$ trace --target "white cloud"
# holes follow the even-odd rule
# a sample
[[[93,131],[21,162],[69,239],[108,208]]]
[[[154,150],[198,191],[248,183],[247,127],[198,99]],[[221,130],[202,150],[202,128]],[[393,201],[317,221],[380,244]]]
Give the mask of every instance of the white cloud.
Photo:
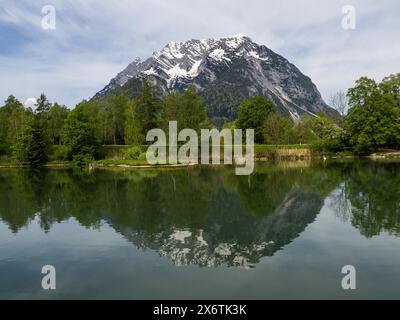
[[[304,0],[257,1],[217,0],[186,1],[182,0],[125,0],[113,1],[77,0],[68,2],[59,0],[16,1],[3,0],[0,16],[0,28],[8,28],[0,37],[9,45],[0,47],[0,97],[3,101],[11,92],[23,100],[44,92],[53,100],[72,105],[80,100],[91,96],[105,85],[114,75],[120,71],[136,56],[147,57],[170,41],[182,41],[193,38],[218,37],[241,33],[246,33],[259,43],[263,44],[286,57],[315,82],[325,98],[338,89],[345,89],[352,85],[357,78],[364,75],[379,79],[388,74],[400,71],[400,46],[398,39],[400,4],[395,0],[353,0],[351,4],[357,9],[357,30],[345,30],[341,28],[342,6],[348,4],[347,0],[328,1]],[[57,28],[53,31],[46,31],[40,28],[42,5],[53,4],[57,14]]]
[[[35,107],[36,102],[37,98],[31,97],[29,98],[27,98],[24,103],[24,107],[26,108],[30,108],[34,109]]]

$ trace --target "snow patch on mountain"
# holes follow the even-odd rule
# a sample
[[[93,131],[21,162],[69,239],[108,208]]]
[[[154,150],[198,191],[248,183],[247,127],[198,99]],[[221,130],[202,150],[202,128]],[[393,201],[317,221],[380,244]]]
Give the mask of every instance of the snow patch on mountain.
[[[170,236],[169,238],[182,243],[185,243],[185,240],[188,238],[192,236],[192,232],[188,230],[185,229],[183,230],[176,229]]]
[[[222,49],[214,49],[209,55],[209,57],[215,60],[220,62],[221,61],[225,60],[227,61],[231,61],[231,59],[227,58],[225,55],[225,51]]]
[[[157,76],[158,74],[154,69],[152,66],[150,69],[143,71],[143,74],[148,75],[153,75]]]
[[[244,42],[246,38],[249,39],[245,34],[239,34],[234,36],[226,38],[222,38],[222,39],[226,39],[226,45],[232,49],[236,49],[237,48]]]
[[[188,76],[192,78],[196,77],[199,73],[199,68],[202,62],[202,60],[199,60],[195,62],[192,66],[188,73]]]
[[[262,58],[264,57],[260,57],[258,53],[255,51],[251,51],[247,54],[252,57],[262,61],[267,61],[268,59],[268,57]]]

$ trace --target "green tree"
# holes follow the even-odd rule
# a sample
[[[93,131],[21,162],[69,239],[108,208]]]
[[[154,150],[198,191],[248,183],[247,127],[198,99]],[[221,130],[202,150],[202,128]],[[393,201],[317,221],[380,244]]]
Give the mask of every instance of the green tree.
[[[10,154],[11,152],[10,146],[14,144],[18,136],[21,132],[24,126],[25,118],[32,114],[31,110],[26,110],[20,101],[12,95],[10,95],[5,102],[4,106],[0,108],[0,154]]]
[[[34,112],[38,121],[38,125],[43,132],[43,134],[46,138],[48,144],[58,144],[56,140],[60,140],[59,134],[61,133],[60,128],[55,126],[61,125],[61,129],[62,131],[62,124],[64,119],[59,120],[55,118],[58,116],[56,114],[60,109],[57,103],[53,113],[52,110],[53,106],[49,101],[43,92],[37,100],[35,105],[36,107],[35,112]]]
[[[361,77],[360,79],[356,81],[356,86],[353,88],[349,89],[347,94],[349,98],[349,103],[350,107],[357,106],[361,106],[365,105],[368,100],[374,92],[378,92],[378,84],[372,79],[366,78],[368,77]]]
[[[106,111],[107,101],[89,100],[91,101],[82,100],[75,108],[79,107],[81,111],[89,121],[89,125],[94,134],[96,139],[99,143],[106,144],[110,142],[110,136],[108,126],[109,126],[108,117]]]
[[[46,96],[43,92],[37,100],[35,106],[36,106],[35,113],[39,115],[40,116],[46,114],[50,111],[51,105]]]
[[[34,116],[27,118],[22,131],[18,136],[16,141],[14,145],[12,146],[14,158],[20,163],[27,163],[31,166],[39,166],[48,160],[48,147],[45,135],[39,120],[37,116]]]
[[[161,101],[157,96],[154,90],[149,83],[145,82],[141,91],[136,101],[135,106],[135,112],[136,118],[140,127],[140,131],[145,137],[148,131],[152,129],[160,127],[161,123],[160,114],[162,109],[162,105]]]
[[[395,105],[399,108],[400,108],[400,73],[396,74],[394,74],[384,78],[380,84],[379,85],[380,90],[383,94],[387,94],[393,97]]]
[[[293,125],[291,134],[292,136],[292,143],[301,144],[309,144],[316,140],[317,138],[316,134],[315,133],[312,129],[315,118],[308,115],[307,115],[300,118],[300,121],[299,121]]]
[[[196,93],[196,89],[194,85],[190,85],[183,94],[176,92],[174,92],[164,98],[162,117],[163,128],[167,131],[169,121],[177,121],[178,127],[178,131],[188,128],[195,130],[199,133],[202,128],[208,127],[208,119],[205,107],[202,98]]]
[[[124,96],[119,94],[120,95],[114,95],[109,98],[106,110],[108,126],[108,130],[110,134],[111,141],[110,142],[115,145],[120,144],[124,144],[126,117],[125,119],[126,112],[129,107],[131,102],[128,98]]]
[[[207,116],[204,104],[203,103],[203,99],[196,94],[196,88],[194,85],[190,85],[186,90],[183,95],[182,112],[182,119],[184,128],[189,128],[194,130],[199,133],[201,129],[207,126]]]
[[[264,142],[267,144],[291,144],[291,133],[293,125],[289,119],[276,113],[271,113],[264,122],[263,135],[264,133]]]
[[[363,105],[355,105],[350,109],[345,121],[345,127],[346,131],[349,136],[350,143],[355,149],[356,153],[365,153],[371,150],[376,150],[382,148],[398,148],[400,144],[400,109],[396,107],[393,97],[386,94],[382,94],[378,92],[374,92]]]
[[[255,143],[263,143],[263,127],[265,119],[274,111],[274,106],[271,100],[265,98],[260,96],[258,96],[248,100],[244,100],[241,104],[239,108],[238,115],[236,122],[236,127],[240,129],[254,129],[255,133]]]
[[[124,135],[125,133],[125,143],[129,145],[139,145],[143,143],[145,139],[144,134],[141,130],[141,125],[136,115],[136,108],[134,102],[129,104],[125,112],[126,123],[125,128]]]
[[[163,101],[162,123],[162,127],[167,133],[169,121],[177,121],[178,131],[179,131],[185,128],[184,118],[183,111],[183,101],[182,96],[179,92],[175,91],[166,96]]]
[[[327,117],[323,115],[319,115],[313,120],[311,124],[311,128],[317,139],[313,143],[313,147],[321,151],[337,152],[342,151],[343,147],[343,142],[342,144],[343,136],[343,131],[336,123],[334,119]]]
[[[62,142],[62,137],[64,122],[68,114],[69,109],[65,106],[62,106],[55,102],[50,108],[48,114],[47,130],[51,141],[53,144],[60,145]]]
[[[93,128],[90,124],[90,120],[84,112],[82,105],[78,105],[75,109],[69,113],[64,125],[63,137],[64,145],[66,146],[68,159],[78,163],[79,164],[83,164],[93,160],[96,154],[98,145]]]
[[[400,119],[399,96],[399,74],[385,78],[379,85],[374,80],[363,77],[356,81],[356,86],[348,90],[348,95],[351,108],[349,111],[344,124],[350,145],[354,148],[357,153],[365,153],[382,148],[399,148],[400,144]]]

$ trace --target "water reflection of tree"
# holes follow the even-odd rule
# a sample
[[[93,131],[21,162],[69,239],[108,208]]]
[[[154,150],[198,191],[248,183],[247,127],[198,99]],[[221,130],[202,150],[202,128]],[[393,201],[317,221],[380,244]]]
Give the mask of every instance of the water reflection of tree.
[[[370,163],[362,163],[355,165],[349,173],[346,183],[347,198],[351,202],[352,208],[352,214],[351,221],[354,226],[359,229],[361,233],[367,237],[371,237],[385,231],[400,236],[400,172],[398,164],[390,163]]]
[[[400,235],[400,171],[397,164],[379,164],[368,162],[353,162],[306,168],[282,169],[267,165],[258,167],[251,177],[236,177],[233,169],[228,167],[213,169],[209,168],[180,170],[146,171],[124,171],[120,170],[100,171],[90,174],[85,170],[42,170],[38,171],[20,170],[5,170],[0,172],[0,217],[14,233],[37,217],[43,230],[48,231],[54,223],[60,222],[72,217],[88,228],[98,228],[103,220],[117,228],[139,229],[150,237],[157,237],[166,230],[179,229],[190,229],[194,235],[207,228],[221,228],[225,220],[227,240],[242,223],[250,225],[275,214],[295,198],[299,207],[302,202],[319,199],[323,201],[331,193],[331,202],[337,215],[344,220],[348,220],[366,236],[370,237],[384,231]],[[292,217],[293,225],[287,229],[289,235],[301,231],[295,228],[295,224],[301,225],[301,219],[309,221],[309,218]],[[242,234],[243,243],[255,241],[254,236]],[[227,222],[234,221],[229,232]],[[218,233],[218,237],[223,237],[223,233]]]
[[[391,234],[400,235],[400,190],[398,186],[400,185],[400,178],[399,163],[380,163],[365,161],[359,161],[342,165],[343,181],[332,194],[330,203],[336,215],[343,221],[350,221],[354,227],[360,230],[361,234],[367,237],[378,235],[383,231],[387,231]]]
[[[0,178],[0,218],[7,223],[9,227],[13,232],[17,232],[22,227],[35,217],[35,213],[39,211],[40,209],[32,189],[28,172],[24,170],[17,171],[1,171]]]
[[[34,218],[38,219],[43,230],[49,231],[54,223],[64,221],[72,217],[88,228],[97,228],[104,220],[139,248],[151,248],[171,257],[177,263],[195,263],[201,265],[250,265],[256,263],[260,257],[272,254],[291,241],[316,217],[324,199],[317,191],[304,187],[301,176],[297,171],[273,170],[259,171],[249,179],[235,176],[233,168],[203,168],[199,169],[152,171],[124,171],[118,170],[100,171],[90,174],[84,170],[69,170],[13,171],[1,174],[0,218],[8,224],[12,231],[16,232]],[[310,172],[304,181],[314,174]]]
[[[279,206],[281,206],[287,196],[292,190],[299,189],[304,193],[316,195],[323,199],[335,189],[340,182],[341,176],[341,171],[336,168],[332,169],[318,166],[305,169],[294,168],[286,169],[279,168],[269,165],[261,166],[251,177],[238,177],[231,173],[225,173],[223,176],[225,189],[235,191],[240,197],[240,202],[243,209],[247,214],[263,217],[275,212]]]
[[[350,220],[351,218],[351,211],[352,213],[351,203],[348,198],[347,193],[346,183],[341,183],[331,196],[331,205],[334,209],[335,214],[342,222],[346,222]]]
[[[239,196],[241,210],[257,217],[264,217],[274,212],[282,203],[289,192],[295,187],[305,191],[317,194],[325,193],[319,186],[321,180],[327,179],[322,171],[306,171],[302,174],[298,169],[282,170],[268,169],[257,171],[251,178],[235,176],[233,168],[218,169],[149,171],[99,171],[91,175],[85,170],[78,169],[74,170],[3,171],[0,177],[0,218],[8,223],[11,229],[16,232],[36,216],[40,221],[42,228],[48,231],[54,223],[73,217],[86,227],[98,227],[102,219],[121,225],[134,225],[143,230],[154,231],[169,227],[198,229],[202,227],[212,198],[215,197],[216,190],[222,188]]]

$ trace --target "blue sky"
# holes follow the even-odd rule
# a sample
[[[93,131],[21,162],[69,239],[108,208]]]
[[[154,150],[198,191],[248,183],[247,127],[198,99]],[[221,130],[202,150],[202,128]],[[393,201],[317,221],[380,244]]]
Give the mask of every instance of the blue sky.
[[[336,91],[348,89],[360,76],[368,76],[379,80],[387,74],[400,72],[400,2],[396,0],[329,1],[325,0],[258,0],[201,0],[197,1],[177,0],[72,0],[68,1],[48,0],[0,0],[0,100],[4,101],[9,94],[13,94],[23,101],[44,91],[51,101],[57,101],[71,107],[84,98],[89,98],[106,85],[108,81],[136,57],[146,58],[169,42],[212,37],[220,37],[243,33],[287,58],[314,81],[326,100]],[[44,30],[41,26],[43,15],[41,11],[44,5],[53,5],[56,10],[56,30]],[[341,25],[343,15],[341,10],[344,5],[353,5],[356,10],[356,30],[344,30]]]

